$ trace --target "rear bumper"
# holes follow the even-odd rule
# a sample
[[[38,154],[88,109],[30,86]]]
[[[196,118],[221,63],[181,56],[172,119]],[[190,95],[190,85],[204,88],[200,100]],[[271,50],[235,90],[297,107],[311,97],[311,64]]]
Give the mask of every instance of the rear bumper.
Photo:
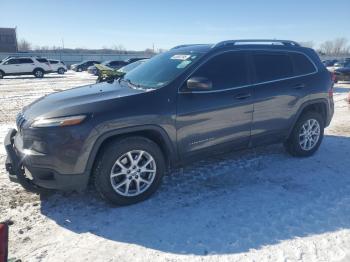
[[[49,168],[33,166],[31,164],[31,158],[32,156],[24,154],[14,146],[14,138],[18,132],[14,129],[11,129],[6,136],[4,143],[7,154],[5,166],[9,176],[10,181],[20,183],[25,189],[40,188],[64,190],[76,190],[80,191],[86,188],[88,181],[88,174],[74,174],[70,175],[57,173],[56,171]]]

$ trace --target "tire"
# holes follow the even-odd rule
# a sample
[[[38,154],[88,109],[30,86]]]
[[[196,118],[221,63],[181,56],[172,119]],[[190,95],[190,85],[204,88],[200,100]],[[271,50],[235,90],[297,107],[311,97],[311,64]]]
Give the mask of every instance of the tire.
[[[324,133],[324,120],[321,114],[316,112],[305,112],[298,120],[294,127],[290,136],[284,144],[286,151],[293,156],[300,157],[307,157],[313,155],[318,149],[323,139]],[[312,127],[308,133],[308,124]]]
[[[80,66],[77,70],[77,72],[82,72],[83,71],[81,67]]]
[[[33,71],[33,75],[37,78],[43,78],[44,76],[44,71],[41,69],[36,69]]]
[[[3,71],[0,71],[0,79],[4,79],[3,78],[5,74],[4,75]]]
[[[134,204],[147,199],[157,190],[161,183],[162,178],[165,172],[165,162],[162,152],[157,144],[150,140],[142,137],[128,137],[130,138],[118,139],[108,144],[99,155],[96,161],[93,173],[95,187],[102,198],[115,205],[121,206]],[[152,172],[143,171],[141,170],[149,170]],[[138,159],[142,151],[141,157],[138,161]]]
[[[64,74],[65,72],[64,68],[59,68],[57,71],[58,74]]]

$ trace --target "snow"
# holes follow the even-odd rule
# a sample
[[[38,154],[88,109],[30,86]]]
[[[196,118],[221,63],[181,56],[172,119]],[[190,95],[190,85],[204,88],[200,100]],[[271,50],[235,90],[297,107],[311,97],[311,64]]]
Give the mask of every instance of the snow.
[[[294,158],[285,153],[281,144],[222,155],[198,162],[173,172],[166,177],[160,190],[149,200],[132,206],[114,208],[100,200],[92,188],[82,193],[57,193],[53,195],[41,196],[26,192],[19,186],[9,181],[1,163],[0,170],[0,221],[11,221],[10,232],[10,257],[30,261],[260,261],[350,261],[350,108],[345,99],[350,89],[350,84],[338,84],[335,89],[336,112],[330,127],[326,129],[324,141],[317,153],[311,158]],[[2,142],[7,130],[14,125],[14,117],[22,106],[47,93],[94,82],[95,78],[85,73],[68,72],[65,76],[53,75],[43,79],[33,79],[29,77],[0,80],[1,115],[0,120],[0,162],[4,163],[5,157]]]

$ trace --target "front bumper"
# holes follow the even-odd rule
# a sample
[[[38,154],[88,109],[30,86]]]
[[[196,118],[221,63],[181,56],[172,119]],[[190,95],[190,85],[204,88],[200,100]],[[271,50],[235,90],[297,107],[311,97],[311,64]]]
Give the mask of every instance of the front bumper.
[[[31,191],[40,191],[40,188],[64,190],[76,190],[80,191],[86,188],[88,181],[88,174],[74,174],[70,175],[57,173],[56,171],[49,168],[43,167],[33,166],[31,158],[35,157],[37,163],[37,159],[41,156],[36,156],[26,155],[15,147],[14,142],[17,132],[15,129],[11,129],[6,136],[4,143],[7,154],[5,166],[9,176],[10,181],[20,183],[25,188]]]

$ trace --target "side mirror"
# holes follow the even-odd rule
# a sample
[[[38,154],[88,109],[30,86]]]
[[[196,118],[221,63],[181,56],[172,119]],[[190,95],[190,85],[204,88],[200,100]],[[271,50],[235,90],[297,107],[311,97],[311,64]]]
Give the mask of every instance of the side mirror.
[[[191,77],[191,78],[187,80],[187,86],[188,90],[192,91],[192,90],[194,91],[199,90],[197,91],[203,90],[203,91],[207,90],[211,90],[212,88],[212,83],[208,78],[202,77]]]

